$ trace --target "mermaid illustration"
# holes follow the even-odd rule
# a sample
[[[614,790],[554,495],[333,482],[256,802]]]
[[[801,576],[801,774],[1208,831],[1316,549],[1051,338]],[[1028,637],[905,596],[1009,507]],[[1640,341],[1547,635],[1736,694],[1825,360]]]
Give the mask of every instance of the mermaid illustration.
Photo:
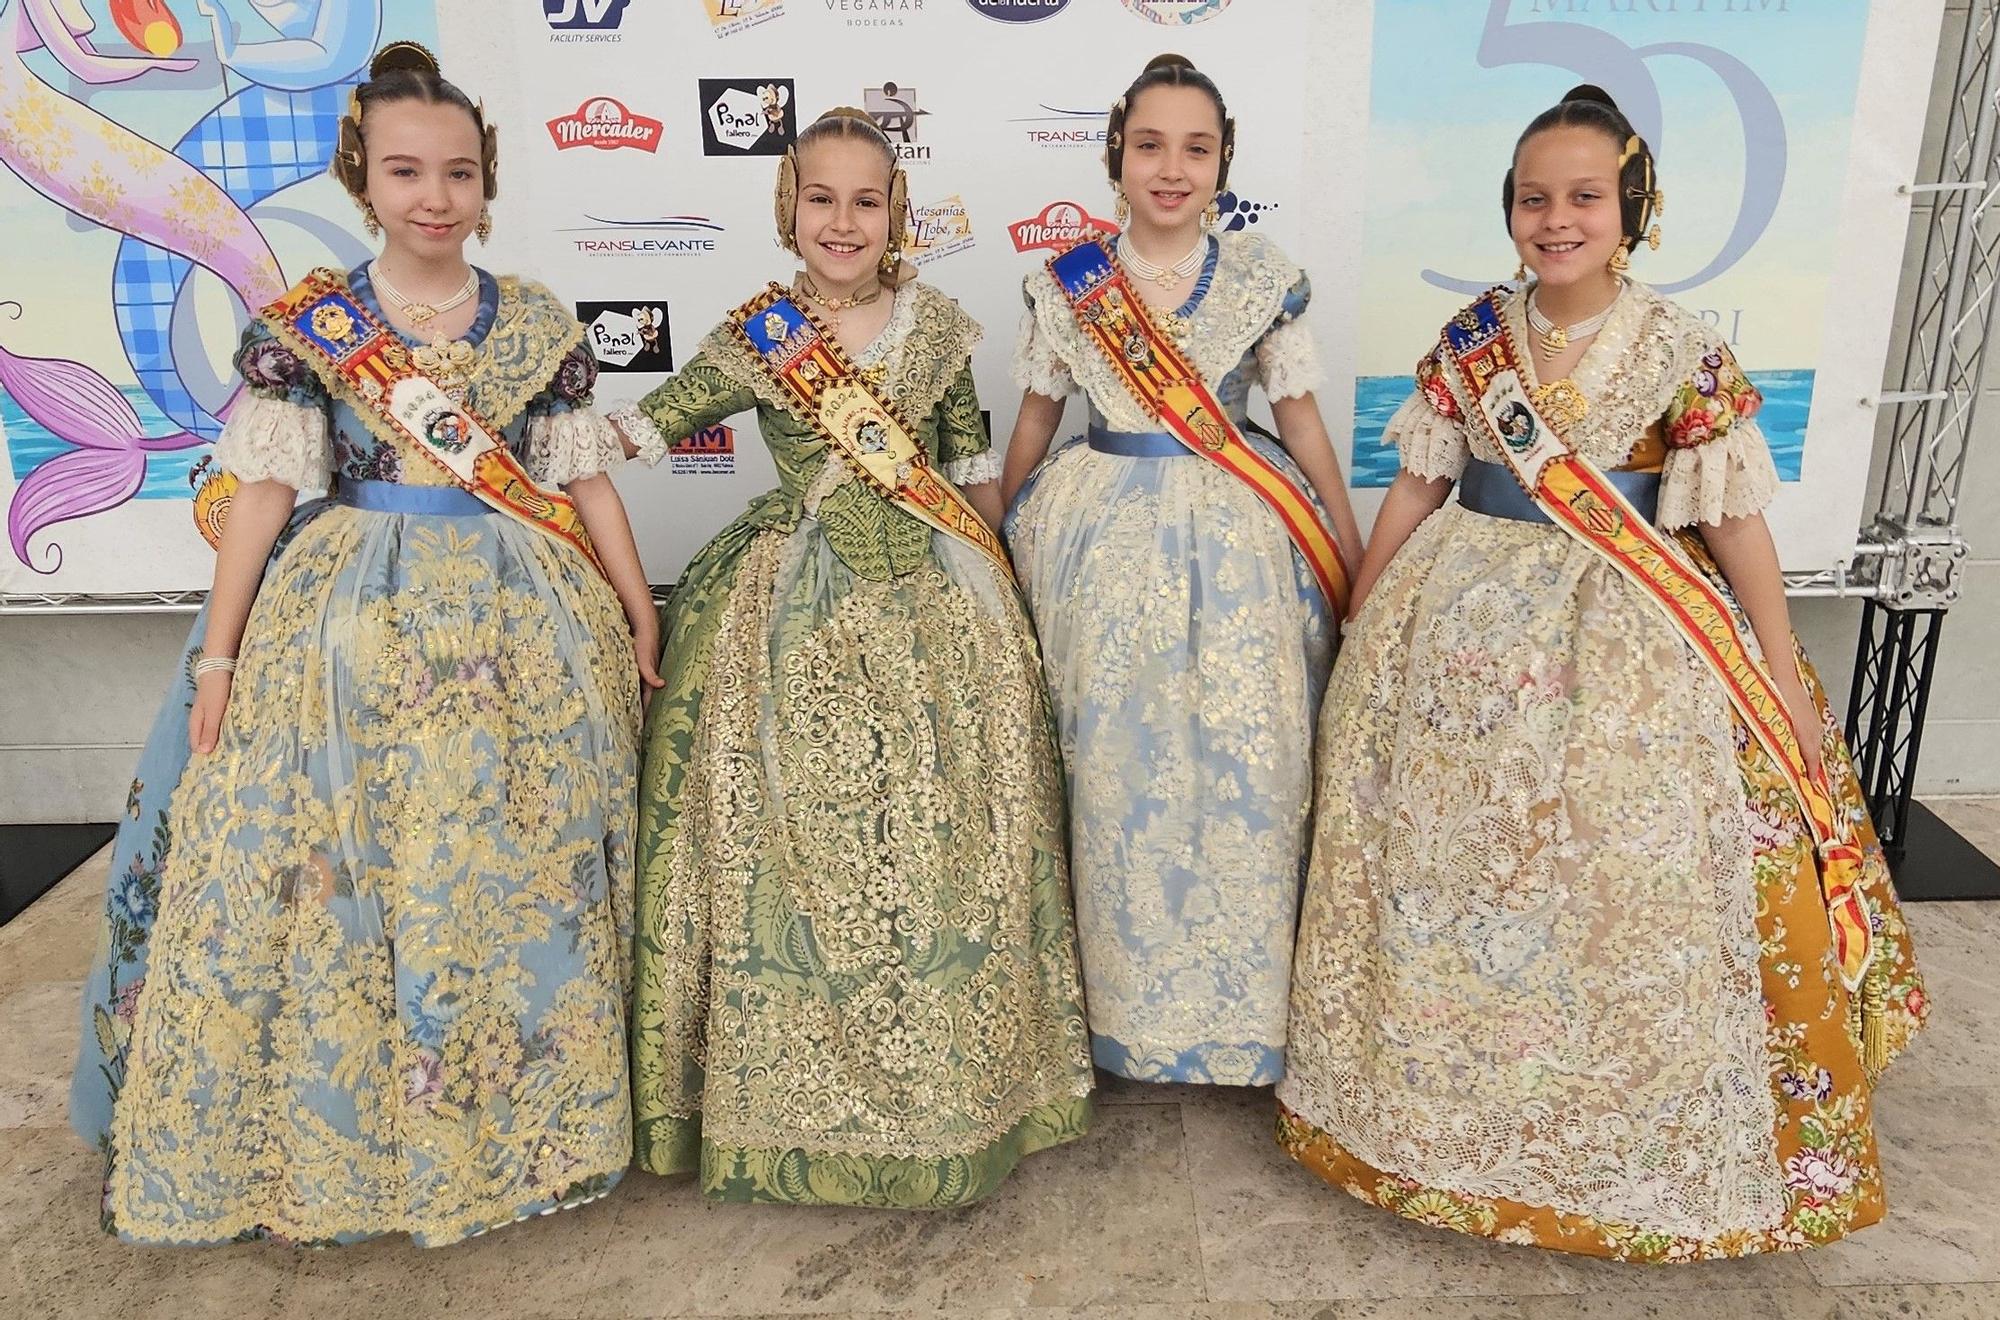
[[[241,388],[215,368],[187,307],[195,266],[213,273],[233,295],[241,318],[282,292],[288,282],[251,213],[258,204],[324,171],[338,118],[383,29],[385,0],[194,0],[194,11],[208,22],[223,98],[168,150],[42,80],[27,58],[40,50],[87,89],[147,78],[183,93],[206,61],[185,57],[181,23],[163,0],[109,0],[112,24],[135,53],[116,53],[79,0],[0,0],[0,162],[40,195],[85,221],[123,235],[112,268],[112,303],[121,344],[140,392],[176,430],[155,434],[123,392],[87,363],[10,352],[0,331],[0,387],[59,450],[22,478],[7,509],[8,539],[16,560],[39,574],[58,571],[62,549],[52,543],[31,554],[35,534],[63,521],[104,513],[140,495],[151,455],[204,447],[218,434]],[[400,27],[435,25],[430,0],[395,0]]]

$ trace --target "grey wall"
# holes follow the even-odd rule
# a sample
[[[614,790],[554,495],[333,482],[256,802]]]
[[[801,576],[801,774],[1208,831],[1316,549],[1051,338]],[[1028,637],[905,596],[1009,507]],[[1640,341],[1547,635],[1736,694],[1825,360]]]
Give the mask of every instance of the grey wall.
[[[0,617],[0,822],[54,822],[114,819],[122,809],[133,768],[190,615]],[[1971,549],[1962,598],[1948,615],[1917,787],[1923,793],[2000,793],[2000,565],[2000,547],[1987,529],[2000,506],[2000,398],[2000,385],[1987,385],[1982,396],[1960,518]],[[1794,620],[1837,702],[1845,702],[1862,606],[1856,601],[1806,600],[1793,602]],[[1948,92],[1969,8],[1967,0],[1949,0],[1932,94],[1931,134],[1939,127],[1938,106]],[[1919,253],[1904,252],[1905,286],[1910,287]],[[1889,360],[1900,364],[1907,325],[1900,326]],[[1920,200],[1910,233],[1921,236],[1926,203]],[[1926,140],[1926,160],[1935,154],[1935,141]],[[1987,380],[2000,383],[2000,371],[1988,370]],[[2000,344],[1988,361],[2000,361]]]

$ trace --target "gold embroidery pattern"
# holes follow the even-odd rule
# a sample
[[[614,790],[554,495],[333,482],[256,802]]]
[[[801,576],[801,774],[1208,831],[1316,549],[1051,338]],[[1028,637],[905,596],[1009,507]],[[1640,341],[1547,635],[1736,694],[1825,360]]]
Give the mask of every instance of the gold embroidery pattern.
[[[122,1233],[147,1242],[215,1241],[256,1234],[317,1243],[401,1230],[434,1245],[603,1192],[628,1162],[631,1136],[622,1035],[631,925],[636,693],[620,609],[606,583],[540,534],[498,519],[409,525],[334,506],[303,528],[259,589],[219,747],[189,766],[170,806],[174,846],[165,868],[145,990],[139,997],[127,1077],[114,1109],[108,1215]]]

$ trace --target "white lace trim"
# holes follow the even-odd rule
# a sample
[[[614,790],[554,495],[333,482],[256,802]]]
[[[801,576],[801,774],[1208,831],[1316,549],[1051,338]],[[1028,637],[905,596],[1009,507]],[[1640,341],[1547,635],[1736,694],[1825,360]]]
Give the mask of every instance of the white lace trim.
[[[1011,378],[1018,387],[1051,398],[1062,399],[1078,390],[1077,382],[1062,359],[1051,347],[1047,338],[1039,333],[1036,308],[1031,304],[1023,313],[1010,369]]]
[[[1776,496],[1781,484],[1765,438],[1754,422],[1739,418],[1723,437],[1693,448],[1669,450],[1664,461],[1656,524],[1669,530],[1699,523],[1716,524],[1726,517],[1743,517],[1762,512]]]
[[[1220,235],[1217,265],[1210,288],[1188,322],[1186,342],[1195,365],[1210,386],[1217,386],[1269,332],[1283,309],[1285,297],[1300,277],[1300,269],[1262,235],[1240,233]],[[1016,351],[1016,378],[1026,368],[1032,375],[1045,354],[1063,365],[1113,429],[1135,431],[1151,430],[1157,423],[1129,394],[1113,367],[1083,335],[1070,305],[1046,267],[1026,277],[1025,287],[1034,320],[1032,336],[1037,342]]]
[[[328,419],[320,408],[245,392],[239,399],[212,451],[215,465],[244,482],[274,480],[305,494],[322,494],[329,488],[333,457]]]
[[[573,481],[613,470],[624,463],[624,450],[616,431],[606,417],[590,407],[533,415],[526,426],[526,453],[524,465],[535,482],[545,487],[561,486]]]
[[[1298,397],[1314,392],[1324,383],[1326,374],[1319,356],[1316,339],[1310,324],[1303,315],[1275,328],[1256,344],[1255,354],[1267,397],[1272,401]]]
[[[651,466],[657,466],[670,447],[667,438],[647,414],[635,404],[626,404],[608,413],[606,419],[620,428],[636,447],[635,459]]]
[[[943,468],[943,476],[958,487],[972,486],[999,480],[1002,470],[1002,463],[998,454],[990,448],[982,452],[946,463]]]
[[[1383,442],[1398,445],[1401,467],[1419,478],[1457,480],[1462,474],[1469,455],[1467,441],[1460,425],[1438,414],[1421,392],[1413,392],[1398,409],[1385,428]]]

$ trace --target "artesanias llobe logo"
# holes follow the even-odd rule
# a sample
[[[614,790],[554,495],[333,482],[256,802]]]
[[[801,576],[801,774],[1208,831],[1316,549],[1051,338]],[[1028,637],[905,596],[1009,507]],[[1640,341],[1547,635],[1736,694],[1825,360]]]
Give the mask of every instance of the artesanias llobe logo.
[[[1009,23],[1031,23],[1050,17],[1067,7],[1069,0],[967,0],[972,8],[986,17]]]
[[[623,39],[618,29],[630,0],[543,0],[544,19],[551,31],[551,41],[559,43],[616,43]]]
[[[1040,214],[1010,225],[1009,232],[1017,253],[1038,249],[1063,250],[1084,239],[1118,232],[1113,223],[1091,216],[1079,203],[1059,201],[1048,204]]]
[[[1226,8],[1231,0],[1124,0],[1125,6],[1133,12],[1157,24],[1173,26],[1183,26],[1201,22],[1217,15]]]
[[[603,150],[634,148],[651,153],[657,152],[663,129],[662,121],[634,113],[616,98],[602,96],[586,99],[574,113],[547,121],[547,128],[557,147],[564,150],[581,147],[591,147]]]
[[[673,366],[665,299],[634,301],[629,299],[609,302],[578,302],[575,315],[585,328],[585,342],[605,372],[672,372]]]
[[[702,109],[704,154],[710,156],[780,156],[796,138],[796,120],[792,79],[702,79],[698,82]]]
[[[920,120],[929,116],[929,111],[920,108],[915,88],[888,81],[879,88],[864,88],[862,106],[895,149],[902,160],[929,160],[932,154],[930,146],[920,144]]]

